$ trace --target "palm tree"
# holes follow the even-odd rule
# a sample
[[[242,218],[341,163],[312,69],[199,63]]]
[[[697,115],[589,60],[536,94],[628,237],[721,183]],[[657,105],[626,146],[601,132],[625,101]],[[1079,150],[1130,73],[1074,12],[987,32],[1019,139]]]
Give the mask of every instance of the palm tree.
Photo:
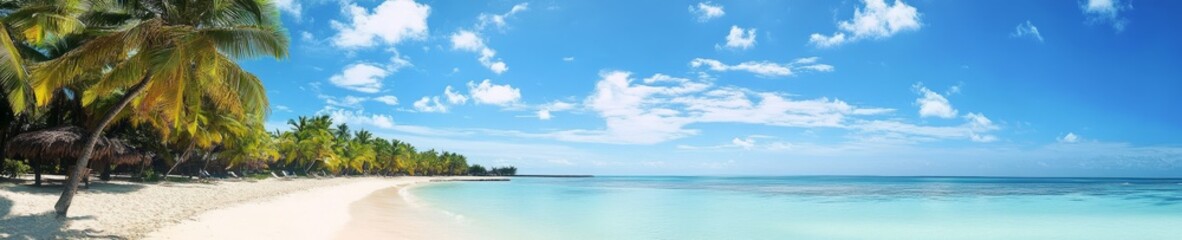
[[[42,47],[53,46],[62,37],[80,32],[85,26],[77,17],[87,8],[79,0],[69,0],[9,1],[0,1],[0,99],[5,102],[0,105],[0,146],[5,144],[9,134],[20,130],[12,128],[24,125],[19,122],[28,121],[27,115],[34,100],[28,72],[29,64],[48,59]],[[0,156],[4,155],[1,148]]]
[[[7,107],[15,114],[23,113],[31,106],[34,98],[29,79],[28,66],[31,60],[45,60],[45,56],[37,48],[51,45],[58,40],[68,35],[81,32],[86,25],[77,17],[86,11],[86,6],[79,0],[27,0],[23,1],[6,1],[0,2],[0,12],[5,13],[0,19],[0,89],[7,102]]]
[[[109,108],[98,123],[90,127],[91,134],[63,192],[54,208],[58,216],[65,216],[76,191],[81,175],[91,156],[95,144],[105,129],[133,99],[138,99],[133,110],[142,112],[155,111],[160,113],[161,120],[179,126],[183,108],[197,99],[208,100],[211,104],[232,114],[243,115],[268,111],[266,97],[261,83],[255,76],[239,67],[234,59],[268,56],[278,58],[286,58],[288,41],[278,22],[276,8],[269,0],[145,0],[141,1],[110,1],[105,20],[124,23],[122,27],[108,34],[95,37],[76,49],[58,58],[44,62],[32,69],[32,88],[38,106],[46,106],[55,90],[85,79],[86,74],[98,74],[98,79],[83,95],[83,104],[93,102],[96,98],[118,92],[123,93],[118,102]]]
[[[248,131],[241,135],[230,138],[223,144],[226,146],[223,151],[217,153],[218,159],[225,160],[225,164],[227,170],[237,166],[244,165],[263,163],[279,158],[280,154],[274,137],[268,133],[259,121],[248,123]]]
[[[214,147],[227,139],[230,139],[244,135],[249,131],[246,126],[238,119],[231,115],[221,112],[216,109],[203,109],[198,107],[188,114],[193,117],[185,117],[184,129],[180,129],[176,137],[172,142],[187,144],[179,158],[175,160],[174,164],[165,174],[165,179],[176,167],[190,159],[191,154],[196,150],[201,150],[212,151]]]

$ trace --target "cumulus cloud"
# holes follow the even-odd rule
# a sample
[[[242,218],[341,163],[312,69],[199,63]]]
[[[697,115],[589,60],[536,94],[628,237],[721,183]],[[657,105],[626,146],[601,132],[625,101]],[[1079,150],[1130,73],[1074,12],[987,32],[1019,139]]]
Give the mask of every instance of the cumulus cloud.
[[[575,61],[575,57],[565,57],[561,59],[566,62],[571,62]]]
[[[507,12],[503,14],[493,14],[483,13],[478,16],[478,23],[477,27],[482,29],[490,26],[494,26],[498,28],[502,28],[506,27],[505,19],[511,17],[516,14],[520,12],[528,10],[528,3],[520,3],[515,5]]]
[[[521,98],[520,90],[507,84],[502,85],[492,84],[490,80],[486,79],[478,84],[471,82],[468,83],[469,93],[476,104],[486,104],[504,106],[508,106],[519,102]]]
[[[842,127],[848,116],[863,114],[878,114],[891,112],[887,109],[863,108],[852,106],[842,101],[825,98],[798,100],[790,98],[786,94],[773,92],[760,92],[734,87],[716,87],[709,83],[657,74],[638,83],[631,77],[633,73],[622,71],[602,72],[593,93],[585,99],[583,104],[586,109],[594,112],[605,120],[605,128],[596,130],[582,129],[553,132],[545,136],[567,141],[625,144],[652,144],[689,136],[699,133],[697,129],[688,129],[687,125],[698,123],[741,123],[790,127]]]
[[[689,64],[695,68],[705,68],[715,72],[738,71],[743,71],[752,73],[762,77],[782,77],[791,76],[799,72],[805,72],[809,71],[818,72],[830,72],[834,70],[832,66],[824,64],[815,64],[817,58],[812,58],[798,59],[791,63],[776,63],[764,61],[751,61],[740,63],[736,65],[728,65],[717,60],[700,58],[693,59]]]
[[[390,128],[394,128],[395,124],[392,117],[388,115],[378,114],[366,114],[360,110],[350,110],[326,108],[318,113],[329,116],[335,123],[346,123],[355,126],[371,126],[388,129]]]
[[[371,93],[375,93],[381,90],[382,86],[382,80],[390,73],[385,69],[369,63],[359,63],[347,66],[341,73],[331,76],[329,80],[333,85],[343,88],[360,92]]]
[[[430,14],[430,7],[425,4],[420,4],[410,0],[386,0],[371,11],[352,2],[347,3],[342,8],[349,20],[345,22],[335,20],[330,23],[333,29],[338,31],[337,35],[333,37],[332,41],[335,46],[347,48],[361,48],[377,46],[379,43],[391,46],[395,45],[405,40],[418,40],[425,39],[428,34],[427,18]]]
[[[444,95],[448,103],[453,104],[463,104],[467,102],[468,97],[458,92],[453,90],[452,86],[448,85],[444,91]]]
[[[1020,38],[1028,37],[1038,41],[1039,42],[1045,42],[1038,29],[1038,28],[1029,21],[1027,21],[1018,25],[1013,33],[1011,33],[1011,37]]]
[[[375,101],[383,103],[389,105],[393,106],[399,104],[398,98],[395,96],[385,95],[387,96],[382,96],[374,98],[372,99]]]
[[[1132,4],[1121,0],[1088,0],[1080,6],[1084,14],[1088,17],[1088,21],[1092,23],[1101,23],[1110,24],[1118,32],[1123,31],[1128,23],[1128,20],[1120,16],[1121,12],[1133,9]]]
[[[465,30],[461,30],[451,35],[450,39],[453,45],[453,49],[463,50],[467,51],[478,52],[486,48],[484,44],[482,39],[474,32]]]
[[[423,97],[419,100],[414,102],[413,106],[416,111],[423,112],[427,112],[446,113],[448,110],[448,106],[440,102],[440,98],[437,96],[433,97]]]
[[[750,150],[754,147],[756,142],[755,139],[750,138],[742,139],[738,138],[734,138],[731,143],[735,146],[740,147],[744,149]]]
[[[497,74],[500,74],[508,70],[507,66],[503,61],[495,59],[496,51],[486,46],[482,37],[479,36],[478,33],[466,30],[461,30],[452,34],[450,38],[453,45],[453,49],[470,52],[479,53],[478,61],[484,66]]]
[[[916,84],[912,88],[922,96],[915,101],[915,103],[920,106],[919,113],[921,117],[928,117],[951,118],[956,117],[957,112],[945,97],[929,89],[921,84]]]
[[[571,103],[560,101],[554,101],[549,103],[540,105],[535,113],[536,117],[541,120],[548,120],[553,118],[553,112],[568,111],[574,109],[575,105]]]
[[[302,6],[297,0],[277,0],[273,2],[277,8],[283,12],[290,14],[293,18],[297,19],[301,18]]]
[[[506,72],[509,68],[505,62],[496,58],[497,51],[487,46],[485,39],[481,36],[481,32],[489,26],[494,26],[498,28],[504,28],[506,25],[505,19],[510,17],[520,12],[528,10],[528,3],[520,3],[511,8],[509,12],[502,14],[493,14],[483,13],[478,16],[478,22],[474,30],[459,30],[450,36],[453,50],[463,51],[476,53],[479,55],[477,60],[484,66],[494,73],[499,74]]]
[[[757,30],[753,28],[748,29],[744,29],[739,27],[736,25],[730,29],[729,33],[726,37],[726,42],[725,47],[732,49],[740,49],[745,50],[752,47],[756,44],[756,34]]]
[[[1058,142],[1065,143],[1076,143],[1080,141],[1080,137],[1077,135],[1071,132],[1070,132],[1065,135],[1061,137],[1057,138]]]
[[[852,19],[844,21],[838,23],[838,32],[828,36],[818,33],[810,35],[809,43],[821,48],[826,48],[864,39],[882,39],[890,37],[900,32],[919,30],[921,26],[920,14],[916,8],[906,4],[901,0],[895,0],[894,4],[889,5],[883,0],[864,0],[865,7],[856,9]]]
[[[723,6],[719,5],[714,5],[710,2],[700,2],[695,6],[693,5],[689,6],[689,12],[695,15],[699,22],[704,22],[724,16],[725,12]]]

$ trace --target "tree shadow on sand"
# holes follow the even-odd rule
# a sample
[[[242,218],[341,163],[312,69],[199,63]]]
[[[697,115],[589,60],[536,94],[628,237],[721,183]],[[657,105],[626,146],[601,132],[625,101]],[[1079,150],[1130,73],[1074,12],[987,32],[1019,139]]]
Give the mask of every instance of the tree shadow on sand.
[[[78,192],[97,193],[128,193],[140,190],[146,186],[139,184],[116,183],[96,182],[92,182],[89,188],[79,188]],[[43,195],[61,195],[64,185],[53,185],[34,186],[32,185],[20,185],[3,187],[5,190],[14,192]]]
[[[11,209],[14,204],[12,200],[0,196],[0,239],[69,239],[82,238],[105,239],[126,239],[125,237],[112,235],[104,235],[97,231],[89,229],[85,230],[70,229],[66,226],[69,221],[93,219],[93,216],[88,216],[70,217],[64,220],[58,219],[52,211],[38,214],[15,216],[11,215]]]

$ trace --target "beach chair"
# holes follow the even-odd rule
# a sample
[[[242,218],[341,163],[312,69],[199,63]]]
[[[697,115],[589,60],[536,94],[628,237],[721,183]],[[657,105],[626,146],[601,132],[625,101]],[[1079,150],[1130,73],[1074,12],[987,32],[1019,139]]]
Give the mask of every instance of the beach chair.
[[[227,171],[230,176],[234,178],[240,178],[239,176],[232,171]]]
[[[278,175],[273,172],[270,172],[272,176],[276,178],[280,178]]]

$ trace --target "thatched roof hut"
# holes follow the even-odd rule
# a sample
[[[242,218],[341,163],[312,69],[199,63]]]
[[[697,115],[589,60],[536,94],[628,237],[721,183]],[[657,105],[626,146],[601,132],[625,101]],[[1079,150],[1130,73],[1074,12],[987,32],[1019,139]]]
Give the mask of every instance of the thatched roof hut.
[[[36,131],[27,132],[14,136],[7,144],[5,152],[8,158],[17,158],[41,161],[55,161],[61,159],[77,159],[81,154],[88,134],[84,129],[74,126],[62,126]],[[148,161],[151,157],[144,154],[121,140],[101,137],[96,145],[92,157],[96,163],[109,162],[117,164],[141,164]]]

